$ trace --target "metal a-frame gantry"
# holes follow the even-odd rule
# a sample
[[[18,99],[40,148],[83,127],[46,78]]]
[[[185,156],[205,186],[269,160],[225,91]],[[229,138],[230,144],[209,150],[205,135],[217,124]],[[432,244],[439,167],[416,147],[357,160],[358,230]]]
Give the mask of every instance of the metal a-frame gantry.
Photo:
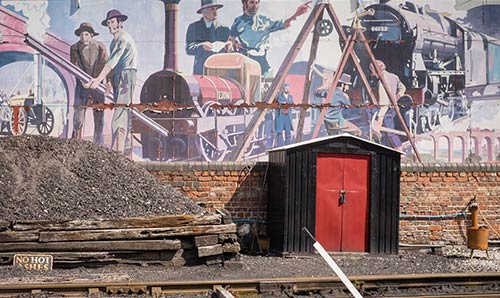
[[[317,30],[313,30],[313,26],[323,19],[324,12],[327,12],[341,40],[345,40],[345,45],[339,65],[336,70],[331,84],[328,91],[329,95],[333,94],[349,58],[353,61],[363,84],[369,95],[373,104],[378,106],[378,101],[370,86],[366,75],[355,52],[354,46],[356,42],[361,41],[365,47],[376,72],[385,90],[410,142],[417,158],[421,164],[422,160],[414,141],[413,137],[406,124],[398,108],[397,101],[393,94],[391,93],[382,71],[377,63],[372,51],[364,34],[359,25],[359,19],[355,17],[352,28],[352,33],[347,37],[336,14],[329,0],[322,0],[316,4],[291,48],[280,67],[277,74],[263,100],[267,104],[272,104],[276,96],[280,86],[283,84],[288,73],[299,52],[308,36],[309,32],[313,31],[313,36],[306,74],[310,73],[314,62],[316,58],[320,35]],[[245,151],[250,143],[266,113],[265,109],[258,109],[254,114],[243,135],[239,137],[235,151],[232,152],[231,160],[238,161],[242,159]],[[297,131],[297,141],[301,141],[303,132],[303,128],[306,111],[302,108],[300,115]],[[306,79],[303,98],[303,104],[308,104],[311,81],[310,77],[306,75]],[[317,136],[326,111],[323,107],[312,136]],[[330,100],[326,97],[323,104],[328,104]]]

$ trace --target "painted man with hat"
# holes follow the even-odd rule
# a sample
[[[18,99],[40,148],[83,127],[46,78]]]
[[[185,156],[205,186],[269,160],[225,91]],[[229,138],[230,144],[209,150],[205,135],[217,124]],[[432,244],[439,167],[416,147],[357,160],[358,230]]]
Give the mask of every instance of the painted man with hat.
[[[259,63],[261,67],[261,72],[264,77],[272,77],[270,65],[267,60],[267,52],[269,48],[269,39],[270,33],[285,29],[291,26],[292,21],[296,20],[298,16],[305,14],[309,8],[309,4],[313,1],[309,1],[297,7],[296,12],[289,18],[281,20],[273,20],[258,13],[260,5],[260,0],[241,0],[243,8],[243,15],[237,17],[232,24],[230,32],[230,39],[233,43],[236,49],[243,54],[253,59]]]
[[[290,107],[278,107],[275,111],[275,119],[276,127],[275,131],[276,135],[276,143],[278,147],[290,144],[292,141],[291,131],[293,130],[292,121],[292,115]],[[281,88],[281,89],[276,98],[278,105],[290,105],[294,103],[292,95],[290,93],[290,86],[288,83],[284,83]]]
[[[105,45],[101,42],[94,39],[98,34],[89,22],[84,22],[74,31],[75,35],[80,37],[79,41],[73,44],[70,48],[70,61],[90,76],[95,77],[103,70],[108,55]],[[86,110],[83,106],[90,102],[95,103],[104,103],[104,96],[96,91],[84,88],[81,81],[77,80],[75,92],[74,106],[73,127],[72,138],[81,138],[83,125],[85,121],[85,114]],[[93,142],[103,146],[103,127],[104,119],[102,110],[94,109],[93,113],[94,119],[94,129]]]
[[[344,132],[348,132],[358,136],[360,136],[361,132],[360,128],[344,118],[343,112],[345,108],[351,104],[351,102],[347,93],[350,85],[352,85],[350,74],[342,73],[333,95],[329,103],[330,107],[326,111],[324,119],[324,124],[328,135],[335,135]],[[324,98],[328,96],[328,91],[329,85],[321,87],[316,91],[316,96]]]
[[[203,75],[203,67],[207,58],[215,53],[222,52],[231,47],[231,42],[228,42],[229,32],[229,28],[217,22],[218,10],[224,6],[218,3],[218,0],[201,0],[201,6],[197,11],[197,13],[202,15],[202,18],[197,21],[190,24],[187,31],[186,38],[186,54],[194,56],[193,74],[199,75]],[[222,42],[226,45],[222,48],[215,47],[214,42]]]
[[[137,62],[137,52],[135,42],[131,36],[123,28],[123,23],[129,18],[114,8],[108,12],[105,20],[101,21],[101,25],[108,27],[109,33],[114,36],[110,46],[110,55],[103,69],[98,76],[89,82],[89,87],[95,89],[101,82],[105,80],[108,74],[112,73],[110,80],[113,90],[114,99],[116,104],[124,105],[131,104],[136,82]],[[129,136],[130,130],[130,110],[127,108],[115,108],[112,123],[112,149],[116,151],[124,153],[125,149],[128,149],[130,140]]]

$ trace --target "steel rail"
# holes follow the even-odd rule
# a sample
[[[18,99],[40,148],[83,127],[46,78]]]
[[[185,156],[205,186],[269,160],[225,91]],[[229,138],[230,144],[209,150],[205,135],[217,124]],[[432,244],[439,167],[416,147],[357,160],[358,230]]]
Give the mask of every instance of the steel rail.
[[[340,279],[333,277],[290,278],[248,279],[226,280],[177,281],[131,282],[93,282],[75,283],[71,282],[57,283],[38,283],[0,284],[0,297],[11,297],[15,294],[51,292],[52,293],[82,294],[97,293],[128,294],[147,294],[156,295],[176,293],[198,293],[211,291],[217,286],[221,286],[232,292],[249,292],[260,293],[282,291],[298,293],[335,289],[344,289]],[[415,289],[442,286],[464,286],[469,288],[485,285],[500,284],[500,273],[441,273],[435,274],[380,275],[360,276],[351,276],[350,279],[356,287],[363,291],[367,291],[386,288],[395,289]],[[436,293],[434,295],[412,296],[405,295],[405,297],[500,297],[500,294],[486,293],[463,294],[459,293],[452,295]]]

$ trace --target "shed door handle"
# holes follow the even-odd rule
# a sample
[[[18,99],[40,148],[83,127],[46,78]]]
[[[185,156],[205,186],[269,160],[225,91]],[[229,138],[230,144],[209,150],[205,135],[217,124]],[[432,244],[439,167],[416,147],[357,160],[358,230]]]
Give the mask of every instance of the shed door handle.
[[[345,196],[346,192],[345,190],[342,190],[340,191],[339,204],[345,204],[346,200]]]

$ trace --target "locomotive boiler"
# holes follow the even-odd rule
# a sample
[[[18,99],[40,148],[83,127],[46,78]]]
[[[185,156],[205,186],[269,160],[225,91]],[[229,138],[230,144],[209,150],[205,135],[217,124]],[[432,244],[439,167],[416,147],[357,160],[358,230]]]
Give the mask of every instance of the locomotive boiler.
[[[226,156],[236,145],[237,138],[242,134],[246,125],[250,120],[252,111],[244,106],[260,101],[260,65],[252,59],[237,53],[229,53],[210,56],[205,63],[204,75],[188,75],[167,69],[151,75],[145,82],[141,91],[141,103],[157,103],[163,100],[170,101],[179,106],[185,106],[189,108],[158,114],[147,112],[149,116],[168,130],[170,134],[168,137],[157,137],[142,133],[143,156],[155,160],[203,160],[216,161],[223,160]],[[253,147],[249,150],[257,149]],[[227,108],[231,106],[236,108]]]
[[[389,71],[397,74],[406,87],[417,108],[408,110],[406,117],[408,126],[415,132],[423,132],[432,130],[446,117],[452,121],[469,113],[470,106],[466,93],[467,89],[499,83],[500,79],[500,45],[498,41],[464,26],[452,19],[434,11],[428,6],[422,7],[408,1],[401,3],[391,1],[385,4],[377,4],[366,8],[375,10],[373,15],[366,15],[361,18],[361,25],[366,28],[365,34],[376,58],[383,61]],[[367,53],[363,54],[362,44],[357,45],[361,60],[368,61]]]

